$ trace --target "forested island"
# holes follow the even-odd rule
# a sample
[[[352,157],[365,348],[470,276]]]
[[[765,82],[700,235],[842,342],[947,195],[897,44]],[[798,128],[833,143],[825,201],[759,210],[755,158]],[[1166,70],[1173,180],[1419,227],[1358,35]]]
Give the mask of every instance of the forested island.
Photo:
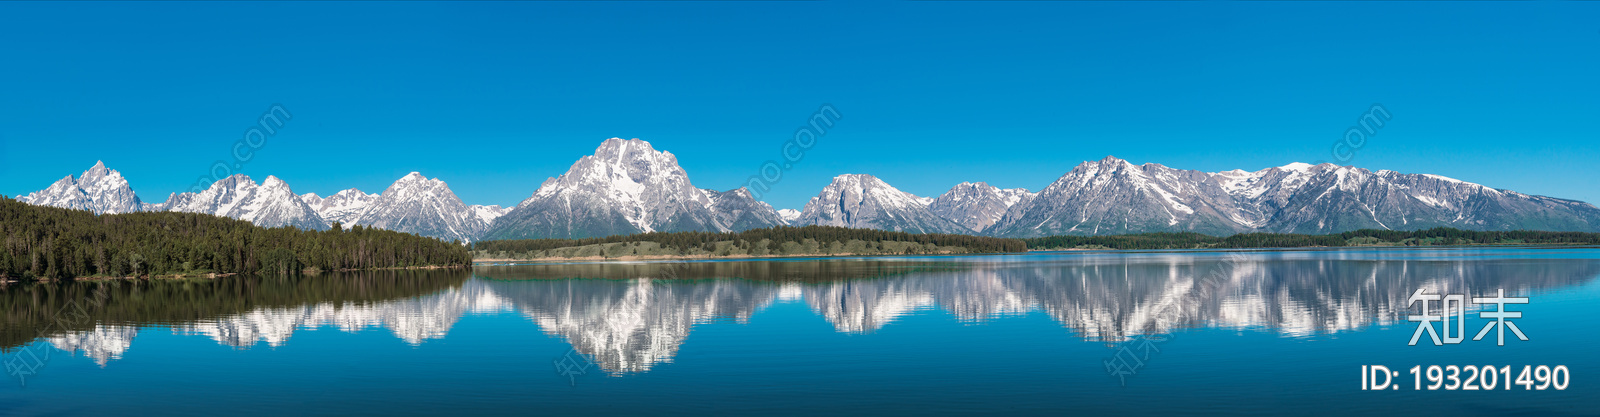
[[[275,274],[320,271],[423,267],[459,267],[468,265],[471,259],[463,244],[398,232],[355,226],[346,231],[336,225],[328,231],[311,231],[291,227],[263,228],[246,221],[196,213],[152,212],[100,215],[86,211],[31,205],[0,196],[0,280],[103,278],[252,273]]]

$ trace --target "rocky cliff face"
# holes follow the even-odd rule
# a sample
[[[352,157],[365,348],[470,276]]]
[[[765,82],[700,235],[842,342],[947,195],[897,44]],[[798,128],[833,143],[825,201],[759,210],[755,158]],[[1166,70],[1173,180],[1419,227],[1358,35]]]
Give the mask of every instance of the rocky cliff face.
[[[718,192],[710,190],[705,190],[712,201],[712,209],[720,218],[720,224],[724,226],[727,231],[740,231],[764,228],[789,224],[778,212],[765,202],[757,201],[745,188],[741,187],[727,192]]]

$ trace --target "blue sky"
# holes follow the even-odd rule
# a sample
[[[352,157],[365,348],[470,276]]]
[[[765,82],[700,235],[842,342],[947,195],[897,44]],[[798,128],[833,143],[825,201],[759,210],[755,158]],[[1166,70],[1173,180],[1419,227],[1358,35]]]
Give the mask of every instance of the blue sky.
[[[1331,160],[1330,147],[1375,102],[1395,116],[1347,163],[1359,167],[1437,174],[1519,191],[1600,203],[1600,19],[1600,4],[1575,2],[1495,3],[1262,3],[862,2],[117,3],[0,3],[0,194],[30,193],[102,160],[128,177],[141,198],[157,202],[204,176],[271,104],[282,103],[294,117],[239,170],[256,178],[277,174],[300,192],[328,194],[351,186],[375,193],[411,170],[443,179],[469,204],[515,204],[609,137],[640,138],[677,155],[697,187],[727,189],[742,185],[823,102],[841,111],[841,120],[765,197],[777,208],[798,208],[838,173],[871,173],[912,194],[935,195],[964,180],[1039,190],[1079,163],[1108,156],[1209,171]]]

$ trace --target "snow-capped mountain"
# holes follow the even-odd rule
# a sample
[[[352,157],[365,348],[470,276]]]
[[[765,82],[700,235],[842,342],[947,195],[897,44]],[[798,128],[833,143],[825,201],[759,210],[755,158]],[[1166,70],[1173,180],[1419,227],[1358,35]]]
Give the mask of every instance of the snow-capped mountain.
[[[366,194],[355,188],[340,191],[331,196],[324,198],[314,193],[303,194],[300,198],[327,222],[338,222],[347,227],[353,224],[356,219],[369,207],[372,202],[378,199],[379,194]]]
[[[1249,173],[1232,172],[1216,174],[1228,192],[1238,200],[1243,215],[1261,219],[1263,231],[1319,234],[1367,228],[1408,230],[1442,227],[1476,230],[1523,230],[1600,231],[1600,208],[1584,202],[1523,194],[1430,174],[1404,174],[1388,170],[1370,171],[1365,169],[1324,164],[1318,165],[1293,164]]]
[[[325,198],[313,193],[295,195],[286,183],[272,175],[259,185],[245,174],[237,174],[215,182],[200,193],[173,193],[164,203],[141,203],[120,173],[98,163],[76,179],[69,175],[47,189],[18,197],[19,201],[33,204],[87,210],[102,214],[111,214],[141,211],[169,211],[202,213],[245,220],[264,227],[294,226],[305,229],[326,230],[333,221],[348,227],[357,224],[445,239],[476,240],[494,220],[511,210],[495,205],[466,205],[441,181],[423,179],[417,172],[399,180],[382,194],[366,194],[357,189],[347,189]]]
[[[91,211],[97,214],[111,214],[135,212],[140,211],[144,205],[119,172],[108,168],[100,160],[76,179],[69,175],[55,182],[47,189],[16,197],[18,201],[38,205]]]
[[[474,216],[476,216],[486,224],[492,224],[494,220],[504,215],[512,210],[512,208],[506,207],[502,207],[498,205],[472,205],[468,207],[472,210]]]
[[[719,192],[711,190],[705,190],[712,202],[712,209],[721,219],[720,224],[730,231],[740,231],[784,225],[789,223],[767,203],[755,200],[746,188],[741,187],[727,192]]]
[[[967,227],[933,213],[929,208],[933,199],[920,197],[899,190],[873,176],[864,174],[844,174],[834,178],[832,182],[806,204],[800,216],[792,224],[796,226],[815,225],[878,229],[914,233],[971,233]]]
[[[1001,219],[1010,207],[1030,200],[1036,195],[1022,188],[1001,189],[982,182],[963,182],[933,200],[929,207],[933,213],[962,225],[974,232],[981,232]]]
[[[672,153],[656,150],[647,142],[637,139],[627,140],[612,138],[603,142],[593,155],[581,157],[564,175],[546,180],[534,194],[495,222],[484,239],[552,238],[578,238],[662,231],[728,231],[739,225],[730,223],[727,215],[716,212],[713,192],[694,187]],[[764,219],[769,217],[764,213],[756,216],[735,216],[735,218]],[[769,218],[778,219],[775,212]]]
[[[1191,231],[1210,234],[1229,234],[1245,230],[1230,214],[1236,215],[1235,202],[1209,174],[1197,171],[1182,171],[1156,164],[1134,165],[1124,160],[1108,157],[1099,161],[1084,162],[1038,193],[1031,201],[1013,206],[1001,220],[988,229],[988,234],[999,236],[1026,237],[1065,234],[1093,235],[1175,231]]]
[[[1080,235],[1188,231],[1217,235],[1247,232],[1327,234],[1367,228],[1416,230],[1442,226],[1474,230],[1521,230],[1600,231],[1600,209],[1583,202],[1522,194],[1429,174],[1403,174],[1386,170],[1374,172],[1362,168],[1297,163],[1251,172],[1238,170],[1215,173],[1175,169],[1152,163],[1137,165],[1110,156],[1103,160],[1083,163],[1041,191],[1031,201],[1013,206],[1004,217],[985,232],[994,236],[1027,237],[1066,234]]]
[[[326,230],[329,224],[298,195],[294,194],[287,183],[274,176],[268,176],[265,181],[259,184],[244,174],[236,174],[215,182],[207,189],[198,193],[173,193],[166,202],[148,207],[152,211],[171,211],[209,214],[248,221],[259,226],[268,227],[292,226],[309,230]]]
[[[463,203],[444,182],[436,178],[428,179],[415,171],[398,180],[369,202],[350,224],[409,233],[449,240],[468,242],[474,241],[486,231],[498,213],[502,213],[498,207],[469,206]]]
[[[779,209],[777,212],[780,218],[787,224],[793,224],[793,222],[799,218],[802,213],[801,211],[793,209]]]

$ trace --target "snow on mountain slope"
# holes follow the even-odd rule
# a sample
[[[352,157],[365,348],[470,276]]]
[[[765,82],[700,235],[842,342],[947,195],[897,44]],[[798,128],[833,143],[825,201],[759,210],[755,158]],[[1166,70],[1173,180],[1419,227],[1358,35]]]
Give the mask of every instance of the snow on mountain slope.
[[[208,214],[244,220],[263,227],[275,227],[292,226],[309,230],[327,230],[328,224],[298,195],[294,194],[287,183],[274,176],[269,176],[260,185],[244,174],[236,174],[214,183],[204,191],[197,193],[179,193],[171,195],[167,202],[154,206],[160,210]]]
[[[971,229],[933,213],[927,205],[933,200],[916,196],[899,190],[873,176],[864,174],[844,174],[834,178],[832,182],[806,204],[800,216],[792,224],[796,226],[815,225],[867,228],[915,233],[970,233]]]
[[[513,208],[508,208],[497,205],[472,205],[468,208],[472,210],[474,216],[476,216],[486,224],[492,224],[494,220],[508,213]]]
[[[960,224],[975,232],[980,232],[999,221],[1010,208],[1019,203],[1031,200],[1035,194],[1021,188],[1011,189],[1001,189],[982,182],[965,182],[957,185],[931,202],[928,207],[936,214]]]
[[[793,222],[799,218],[802,213],[800,210],[790,209],[778,209],[777,212],[782,220],[787,224],[793,224]]]
[[[488,229],[492,219],[485,220],[485,215],[492,214],[494,210],[481,210],[464,204],[443,181],[436,178],[428,179],[415,171],[396,181],[369,203],[361,213],[351,224],[410,233],[447,240],[475,241]]]
[[[1411,230],[1438,227],[1484,230],[1600,231],[1600,208],[1580,201],[1529,195],[1435,175],[1298,163],[1254,171],[1234,170],[1211,173],[1176,169],[1153,163],[1137,165],[1113,157],[1082,163],[1036,194],[1023,189],[1001,189],[982,183],[961,183],[935,199],[907,194],[870,175],[839,175],[801,210],[774,210],[742,189],[720,192],[694,187],[672,153],[655,150],[648,142],[615,138],[604,141],[592,155],[581,157],[565,174],[545,181],[531,197],[512,208],[464,204],[442,181],[409,174],[378,195],[348,189],[325,198],[314,194],[294,195],[286,183],[270,175],[262,185],[241,174],[222,179],[199,193],[175,193],[159,204],[142,203],[120,173],[99,163],[77,177],[66,176],[46,189],[18,197],[21,202],[109,214],[142,211],[172,211],[204,213],[246,220],[261,226],[325,229],[330,222],[383,228],[464,241],[517,238],[580,238],[658,231],[731,231],[783,225],[827,225],[929,233],[979,233],[1010,238],[1067,234],[1082,235],[1188,231],[1217,235],[1250,232],[1326,234],[1366,228]]]
[[[95,165],[75,179],[69,175],[57,181],[46,189],[17,197],[18,201],[30,204],[92,211],[97,214],[108,214],[127,213],[141,211],[144,205],[136,195],[120,172],[107,168],[102,161],[97,161]]]
[[[1249,232],[1327,234],[1367,228],[1416,230],[1442,226],[1473,230],[1535,230],[1600,231],[1600,209],[1583,202],[1522,194],[1428,174],[1403,174],[1386,170],[1374,172],[1362,168],[1297,163],[1251,172],[1236,170],[1213,173],[1169,168],[1158,164],[1135,165],[1110,156],[1100,161],[1082,163],[1025,203],[1014,206],[985,234],[1010,237],[1029,237],[1062,234],[1080,235],[1191,231],[1216,235]]]
[[[771,206],[764,202],[755,200],[746,188],[741,187],[727,192],[719,192],[711,190],[705,190],[712,202],[712,211],[718,214],[720,219],[719,223],[729,231],[740,231],[784,225],[788,224]]]
[[[659,231],[728,231],[731,226],[724,223],[724,216],[714,211],[711,195],[704,190],[694,187],[672,153],[656,150],[647,142],[636,139],[628,140],[613,138],[603,142],[592,155],[581,157],[564,175],[546,180],[533,195],[495,221],[485,239],[552,238],[582,238]]]
[[[301,197],[318,215],[328,222],[338,222],[347,228],[353,225],[355,220],[378,198],[380,194],[366,194],[354,188],[344,190],[325,198],[320,197],[314,193],[307,193]]]

